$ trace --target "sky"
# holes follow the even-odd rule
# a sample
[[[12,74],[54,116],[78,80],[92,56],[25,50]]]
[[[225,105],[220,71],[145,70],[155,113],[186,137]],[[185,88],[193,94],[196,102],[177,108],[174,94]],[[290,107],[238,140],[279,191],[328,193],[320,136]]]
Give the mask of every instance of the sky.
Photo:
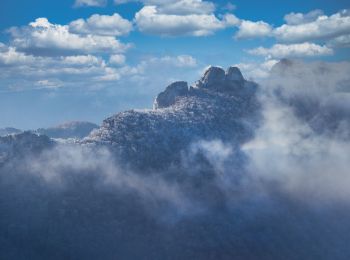
[[[172,0],[66,0],[57,1],[37,0],[26,1],[13,0],[2,0],[0,4],[0,128],[10,126],[22,129],[32,129],[56,125],[67,121],[84,120],[100,124],[105,118],[123,110],[137,108],[151,108],[154,97],[173,81],[182,80],[192,83],[199,78],[205,68],[211,65],[226,67],[234,65],[240,67],[245,77],[258,82],[268,76],[270,68],[282,58],[286,58],[334,62],[350,60],[350,4],[344,0],[279,1],[275,0],[257,1],[238,0],[234,1]]]

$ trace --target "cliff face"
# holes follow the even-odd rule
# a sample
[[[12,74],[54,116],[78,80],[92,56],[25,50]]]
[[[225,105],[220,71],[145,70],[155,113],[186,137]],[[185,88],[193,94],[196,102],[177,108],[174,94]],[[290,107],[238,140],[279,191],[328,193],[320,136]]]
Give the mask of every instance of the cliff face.
[[[259,105],[256,98],[256,84],[245,80],[238,68],[232,67],[226,71],[217,67],[210,67],[199,81],[189,88],[186,82],[176,82],[170,85],[156,97],[153,110],[133,110],[119,113],[105,120],[100,128],[92,132],[82,143],[86,144],[109,145],[120,155],[122,160],[126,160],[142,168],[146,167],[165,167],[180,160],[181,154],[190,144],[199,140],[212,140],[219,139],[225,141],[230,141],[237,145],[245,141],[252,136],[253,128],[257,124],[259,116]]]

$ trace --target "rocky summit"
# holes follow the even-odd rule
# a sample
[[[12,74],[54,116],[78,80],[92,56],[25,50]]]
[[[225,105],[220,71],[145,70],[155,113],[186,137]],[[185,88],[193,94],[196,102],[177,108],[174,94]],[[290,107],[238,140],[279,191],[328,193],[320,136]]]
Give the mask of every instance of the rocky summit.
[[[153,110],[133,110],[122,112],[104,120],[102,126],[82,141],[83,144],[106,145],[110,147],[119,155],[121,160],[130,162],[133,166],[144,168],[145,166],[153,168],[166,167],[172,163],[176,163],[180,160],[183,153],[191,144],[201,140],[217,140],[230,141],[234,144],[238,145],[250,138],[256,125],[259,121],[259,104],[256,97],[257,86],[254,82],[246,81],[237,67],[230,67],[225,71],[219,67],[208,67],[201,79],[191,86],[184,82],[176,82],[171,84],[155,98]]]

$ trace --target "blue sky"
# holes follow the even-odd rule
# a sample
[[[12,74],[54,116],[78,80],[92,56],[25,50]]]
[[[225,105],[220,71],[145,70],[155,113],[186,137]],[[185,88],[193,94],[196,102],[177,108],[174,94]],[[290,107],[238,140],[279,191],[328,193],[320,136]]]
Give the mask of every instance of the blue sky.
[[[315,1],[213,1],[191,0],[66,0],[58,1],[36,0],[28,1],[2,0],[0,6],[0,127],[12,126],[24,129],[45,127],[72,120],[86,120],[99,123],[106,117],[124,109],[139,108],[150,108],[155,95],[173,80],[195,81],[208,65],[230,66],[238,65],[246,77],[258,81],[268,76],[269,70],[280,58],[294,58],[337,62],[350,59],[350,14],[348,1]]]

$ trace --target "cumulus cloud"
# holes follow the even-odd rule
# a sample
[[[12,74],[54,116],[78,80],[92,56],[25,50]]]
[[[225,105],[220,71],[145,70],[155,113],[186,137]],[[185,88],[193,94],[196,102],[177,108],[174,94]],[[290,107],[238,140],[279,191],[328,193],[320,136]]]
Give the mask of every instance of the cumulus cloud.
[[[350,34],[348,35],[343,35],[330,40],[330,41],[327,42],[327,45],[334,48],[350,48]]]
[[[131,87],[140,92],[146,93],[152,98],[166,84],[175,78],[179,80],[186,75],[191,75],[197,66],[197,62],[195,58],[189,55],[168,56],[158,57],[149,57],[140,59],[135,66],[130,66],[126,64],[126,57],[122,54],[114,54],[110,55],[108,60],[99,55],[85,54],[58,56],[37,56],[19,51],[14,47],[9,47],[3,44],[0,48],[0,67],[2,71],[0,78],[2,85],[2,90],[13,91],[20,91],[34,89],[44,89],[44,85],[49,89],[53,89],[53,85],[68,89],[77,89],[81,88],[85,91],[95,91],[99,89],[114,89],[117,81],[117,86],[128,86],[128,91]],[[144,82],[148,82],[151,86],[155,86],[156,90],[150,91],[150,88],[144,88]],[[117,91],[122,92],[121,87]]]
[[[128,34],[132,29],[132,23],[129,21],[121,17],[119,14],[116,13],[112,15],[103,15],[95,14],[85,20],[84,19],[80,19],[73,21],[69,24],[69,31],[73,33],[80,34],[89,34],[107,36],[119,36]]]
[[[159,12],[165,14],[185,15],[190,14],[209,14],[214,12],[215,8],[214,4],[212,2],[199,0],[186,0],[164,1],[147,1],[147,0],[143,2],[148,5],[157,5],[159,8]]]
[[[346,34],[350,33],[350,14],[349,10],[343,10],[341,11],[329,16],[325,15],[318,11],[304,15],[300,14],[289,14],[286,19],[289,23],[276,28],[274,32],[275,37],[280,40],[293,42],[323,39],[330,39]]]
[[[316,20],[317,20],[318,17],[323,15],[323,11],[318,9],[314,10],[313,10],[308,13],[305,14],[301,13],[295,13],[293,12],[288,14],[284,16],[284,20],[285,20],[287,24],[292,25],[297,25],[312,22]]]
[[[213,34],[214,32],[228,27],[237,25],[238,20],[233,14],[224,14],[220,20],[214,13],[216,7],[212,2],[199,0],[185,0],[167,1],[146,0],[140,1],[144,4],[143,8],[135,14],[135,22],[139,30],[145,33],[166,36],[180,36],[184,35],[197,36],[204,36]],[[117,4],[125,3],[131,1],[121,1],[115,0]]]
[[[324,14],[322,10],[317,9],[306,13],[290,13],[284,16],[286,23],[278,27],[274,27],[266,22],[260,21],[256,22],[238,19],[238,30],[234,37],[237,39],[263,37],[274,37],[278,42],[295,43],[294,45],[290,44],[277,44],[270,49],[279,49],[278,53],[283,50],[295,53],[294,57],[298,57],[301,52],[301,49],[307,49],[310,51],[306,51],[306,56],[311,55],[331,54],[330,48],[346,48],[350,45],[348,40],[350,32],[350,19],[349,10],[343,10],[328,16]],[[265,49],[261,49],[256,52],[269,52]],[[289,57],[287,56],[275,55],[276,58],[285,57]],[[324,46],[318,45],[320,44],[324,44]]]
[[[231,2],[229,2],[222,8],[229,11],[233,11],[237,8],[236,5],[235,5]]]
[[[198,64],[197,63],[196,59],[189,55],[180,55],[178,56],[173,57],[171,56],[166,56],[159,58],[154,58],[150,60],[153,64],[155,62],[164,63],[176,66],[177,67],[194,67]]]
[[[9,47],[5,50],[0,51],[0,67],[2,67],[2,74],[0,78],[3,83],[3,89],[9,88],[16,91],[40,88],[41,89],[44,85],[49,86],[53,84],[41,84],[47,82],[59,82],[59,87],[74,88],[78,88],[84,86],[87,90],[91,87],[101,84],[100,79],[113,75],[120,75],[117,71],[108,67],[103,59],[100,57],[88,54],[89,55],[77,55],[53,57],[43,56],[36,56],[18,51],[13,47]]]
[[[63,57],[62,63],[63,62],[64,64],[73,65],[100,65],[104,64],[103,60],[102,59],[95,56],[89,55],[79,55],[77,56],[69,56]]]
[[[75,1],[75,5],[76,7],[87,6],[93,6],[97,7],[104,6],[107,4],[107,0],[77,0]]]
[[[115,0],[115,4],[121,4],[129,2],[141,2],[147,6],[157,6],[159,13],[166,14],[184,15],[191,14],[206,14],[213,13],[215,9],[215,5],[212,2],[199,0],[162,0],[164,1],[158,0]]]
[[[125,52],[131,45],[124,44],[112,36],[103,36],[91,34],[85,35],[76,34],[69,31],[69,26],[50,23],[46,18],[39,18],[27,26],[21,27],[14,27],[9,30],[12,39],[11,44],[18,49],[28,53],[40,55],[70,55],[73,53],[98,53],[105,52],[118,53]]]
[[[267,59],[266,61],[262,62],[244,62],[233,65],[239,67],[240,69],[247,78],[253,81],[259,82],[262,79],[268,78],[270,74],[270,72],[274,65],[279,62],[279,60],[273,59]]]
[[[140,92],[145,92],[149,93],[150,89],[143,86],[152,86],[153,94],[155,95],[162,91],[165,85],[169,84],[175,81],[183,80],[194,81],[197,75],[196,74],[198,65],[197,60],[193,57],[189,55],[179,55],[177,56],[162,56],[158,57],[152,56],[145,58],[139,62],[140,63],[133,67],[126,67],[122,70],[127,74],[129,74],[128,80],[130,80],[134,86],[138,88]],[[153,101],[153,95],[152,98]]]
[[[109,63],[113,65],[121,65],[125,63],[126,57],[124,55],[118,54],[114,54],[116,55],[111,55],[109,59]]]
[[[242,20],[239,25],[239,30],[235,35],[235,39],[244,38],[265,37],[270,35],[272,31],[272,27],[269,24],[262,21],[255,22],[244,20]]]
[[[157,6],[144,6],[140,11],[136,13],[135,17],[135,21],[140,31],[145,33],[152,34],[167,36],[192,35],[190,36],[203,36],[212,34],[215,31],[225,28],[225,24],[221,21],[213,14],[190,14],[186,15],[170,14],[164,14],[159,12]]]
[[[276,44],[269,48],[259,47],[254,49],[248,50],[249,54],[263,56],[270,58],[278,58],[297,57],[301,57],[322,56],[329,55],[333,54],[333,50],[327,46],[323,46],[312,43],[304,42],[306,43],[294,44]]]
[[[8,47],[8,48],[3,47],[1,51],[0,49],[0,64],[5,65],[16,65],[30,63],[34,61],[35,60],[34,56],[30,55],[27,55],[23,53],[19,52],[16,51],[16,48],[12,47]]]

